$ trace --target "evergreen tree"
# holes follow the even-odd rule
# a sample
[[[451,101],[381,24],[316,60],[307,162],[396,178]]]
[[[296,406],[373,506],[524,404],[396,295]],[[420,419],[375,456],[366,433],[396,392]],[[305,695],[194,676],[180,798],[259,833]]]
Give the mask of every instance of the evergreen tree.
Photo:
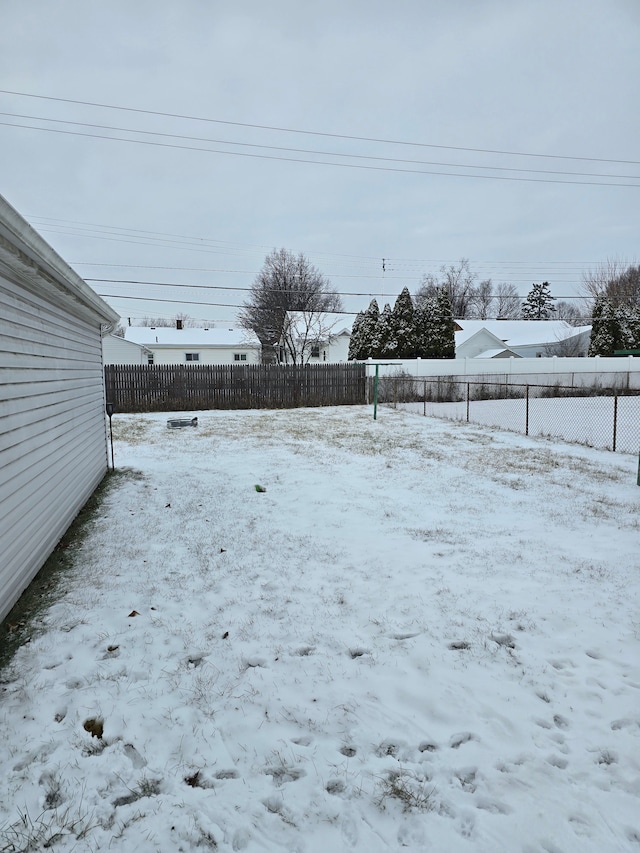
[[[362,354],[362,326],[364,319],[364,312],[360,311],[356,316],[352,325],[352,329],[349,343],[348,356],[348,360],[357,360],[367,357]]]
[[[359,350],[361,358],[374,358],[378,356],[379,346],[379,326],[380,314],[377,302],[374,298],[364,313],[359,329],[360,343],[360,348]]]
[[[592,326],[588,356],[612,356],[615,350],[627,348],[628,338],[624,314],[620,309],[615,307],[611,300],[606,296],[601,295],[596,298],[592,311]]]
[[[541,284],[533,284],[532,288],[522,305],[521,312],[522,319],[533,320],[545,320],[550,319],[555,312],[554,299],[550,293],[550,286],[548,282],[544,282]]]
[[[414,307],[411,295],[406,286],[398,296],[394,305],[391,321],[392,326],[392,338],[395,343],[395,358],[415,358],[416,346],[416,337],[414,319]]]
[[[395,334],[392,311],[389,304],[387,302],[380,314],[379,320],[378,331],[377,351],[375,357],[380,358],[397,358],[397,342]]]
[[[443,286],[438,292],[435,303],[434,324],[434,345],[435,357],[444,359],[455,358],[455,328],[452,307],[447,288]]]
[[[422,300],[421,307],[414,309],[414,323],[416,346],[416,356],[425,359],[437,357],[436,348],[437,331],[436,326],[436,297],[428,297]]]
[[[640,349],[640,305],[636,305],[635,307],[629,309],[628,324],[628,343],[627,348],[632,349]]]

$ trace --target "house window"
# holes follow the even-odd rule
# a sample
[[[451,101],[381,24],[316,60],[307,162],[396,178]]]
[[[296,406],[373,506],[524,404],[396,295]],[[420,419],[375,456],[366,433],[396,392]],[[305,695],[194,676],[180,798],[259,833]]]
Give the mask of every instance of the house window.
[[[247,357],[246,353],[234,353],[234,361],[237,362],[246,361]]]
[[[199,362],[200,358],[200,353],[188,352],[186,353],[185,354],[185,358],[186,362]]]
[[[150,352],[149,354],[148,352],[147,360],[149,365],[153,365],[154,363],[154,354]]]
[[[311,347],[311,357],[314,358],[319,358],[320,356],[320,349],[319,345],[315,345]]]

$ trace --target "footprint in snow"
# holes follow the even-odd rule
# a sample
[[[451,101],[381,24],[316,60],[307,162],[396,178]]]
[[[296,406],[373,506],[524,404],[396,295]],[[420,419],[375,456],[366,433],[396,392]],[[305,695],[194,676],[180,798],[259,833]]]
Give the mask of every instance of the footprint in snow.
[[[491,799],[480,795],[476,800],[476,807],[481,810],[489,812],[493,814],[500,814],[505,815],[511,813],[511,808],[506,804],[497,800]]]
[[[546,758],[547,763],[559,769],[565,770],[568,765],[568,760],[557,755],[553,754]]]
[[[280,786],[286,783],[296,781],[306,775],[304,770],[302,768],[292,767],[285,765],[276,765],[278,766],[268,767],[264,770],[265,775],[269,775],[272,777],[274,784]]]
[[[450,739],[449,744],[450,748],[454,749],[458,749],[460,746],[473,740],[480,740],[477,736],[472,733],[468,732],[462,732],[453,735]]]
[[[627,728],[640,727],[640,719],[634,718],[622,718],[617,720],[612,721],[611,725],[611,729],[615,731]]]

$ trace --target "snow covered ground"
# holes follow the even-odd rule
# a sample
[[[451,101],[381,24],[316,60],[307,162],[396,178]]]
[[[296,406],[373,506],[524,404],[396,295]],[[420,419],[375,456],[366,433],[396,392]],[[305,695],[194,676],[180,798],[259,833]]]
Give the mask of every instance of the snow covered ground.
[[[615,447],[618,452],[637,454],[640,447],[640,396],[619,396],[617,402],[617,409],[614,415],[614,397],[603,397],[531,398],[529,402],[529,435],[559,438],[566,441],[576,442],[603,449],[613,449],[615,432]],[[469,406],[469,422],[526,433],[526,402],[523,398],[500,400],[471,400]],[[427,415],[467,421],[467,402],[429,403],[399,403],[398,407],[423,415],[425,408]]]
[[[116,478],[64,584],[64,593],[42,616],[30,643],[21,647],[0,684],[0,851],[40,849],[53,836],[54,851],[307,851],[443,851],[549,853],[640,851],[640,615],[638,610],[640,501],[635,458],[382,409],[375,423],[366,407],[351,408],[199,413],[197,429],[167,430],[166,415],[115,415],[116,465],[130,474]]]

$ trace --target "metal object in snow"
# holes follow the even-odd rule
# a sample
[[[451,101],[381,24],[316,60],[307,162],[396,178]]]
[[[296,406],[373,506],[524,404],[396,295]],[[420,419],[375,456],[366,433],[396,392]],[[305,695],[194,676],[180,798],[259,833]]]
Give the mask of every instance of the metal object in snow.
[[[171,429],[191,426],[192,427],[198,427],[198,417],[192,418],[171,418],[167,420],[167,427]]]

